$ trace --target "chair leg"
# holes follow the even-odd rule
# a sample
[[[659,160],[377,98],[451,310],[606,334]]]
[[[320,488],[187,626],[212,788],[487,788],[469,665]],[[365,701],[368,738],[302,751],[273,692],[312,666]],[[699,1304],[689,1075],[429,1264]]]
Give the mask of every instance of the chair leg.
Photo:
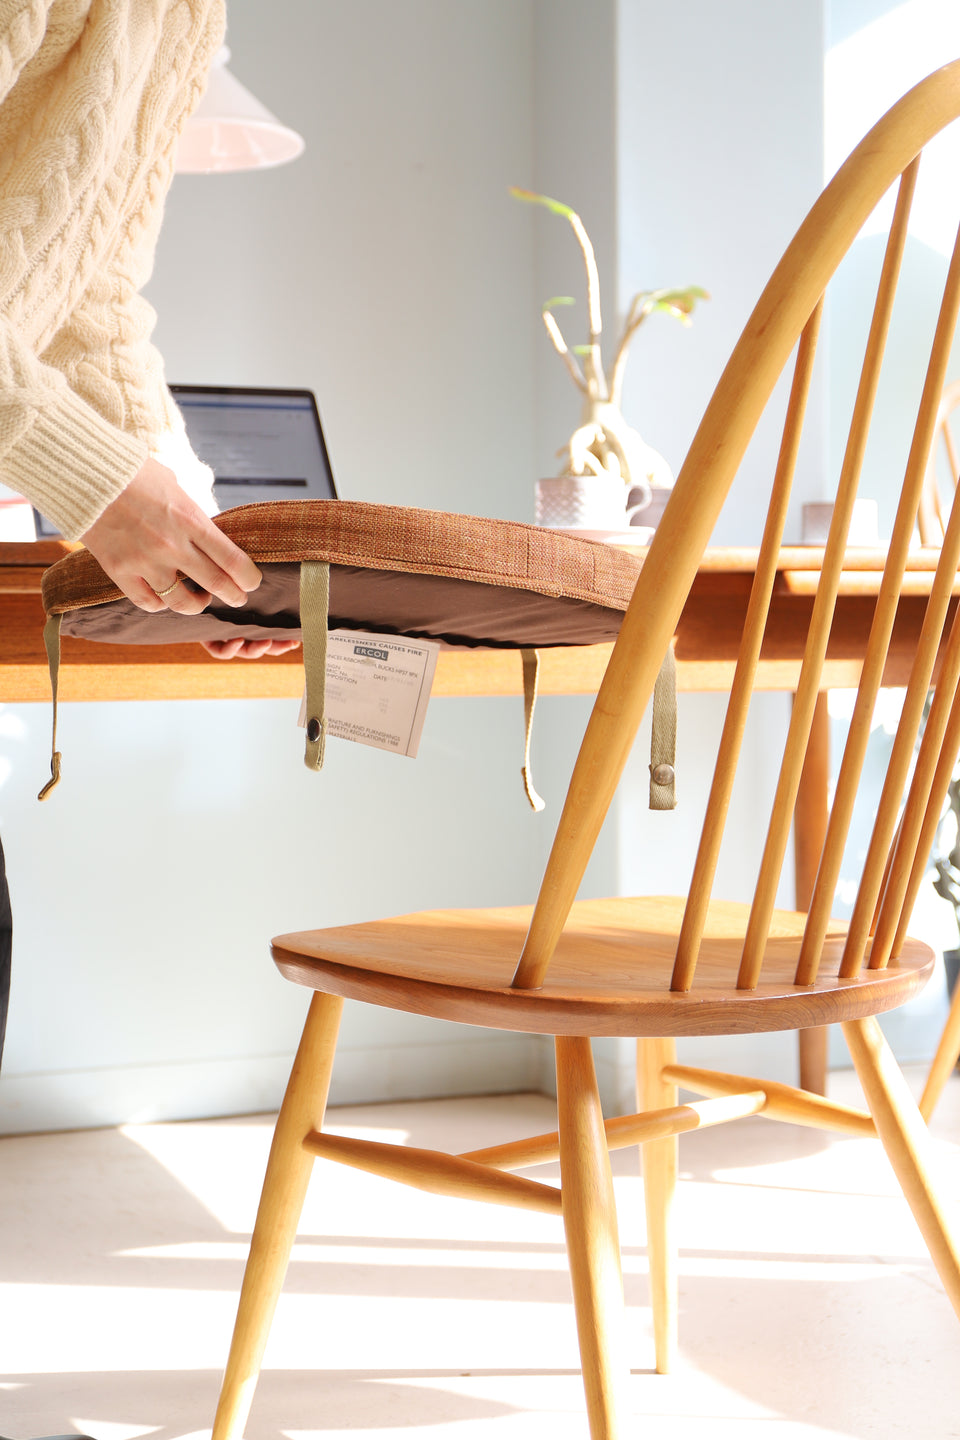
[[[934,1264],[955,1311],[960,1317],[960,1257],[933,1189],[927,1166],[931,1137],[875,1017],[843,1023],[843,1030],[879,1136],[918,1224]]]
[[[670,1373],[675,1359],[678,1328],[678,1286],[674,1229],[674,1203],[678,1170],[678,1138],[674,1137],[642,1144],[641,1149],[651,1301],[654,1331],[656,1371],[662,1374]],[[675,1106],[679,1088],[662,1078],[663,1066],[676,1063],[676,1047],[674,1039],[642,1039],[637,1041],[637,1102],[639,1111]]]
[[[930,1069],[920,1102],[920,1110],[925,1120],[929,1120],[945,1085],[960,1057],[960,983],[955,988],[948,1017]]]
[[[339,998],[316,993],[313,997],[275,1131],[243,1281],[236,1322],[213,1429],[213,1440],[239,1440],[246,1422],[259,1374],[263,1353],[294,1242],[313,1163],[313,1156],[301,1147],[305,1135],[322,1124],[343,1001]]]
[[[564,1224],[577,1321],[583,1379],[592,1440],[616,1440],[619,1433],[617,1411],[622,1378],[627,1374],[624,1338],[624,1305],[619,1243],[612,1177],[589,1037],[563,1036],[556,1039],[560,1160]]]

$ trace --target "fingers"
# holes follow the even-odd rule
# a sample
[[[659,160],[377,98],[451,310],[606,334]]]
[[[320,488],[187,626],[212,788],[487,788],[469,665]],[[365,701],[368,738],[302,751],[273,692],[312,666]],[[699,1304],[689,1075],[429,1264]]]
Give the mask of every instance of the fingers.
[[[164,609],[170,609],[182,614],[188,615],[201,613],[213,599],[209,593],[194,587],[179,576],[172,589],[159,583],[155,588],[139,577],[134,577],[127,583],[119,587],[130,600],[141,609],[150,613],[156,613]]]
[[[192,542],[194,554],[193,564],[182,568],[197,584],[229,605],[240,606],[244,604],[248,593],[259,587],[262,576],[251,558],[210,522],[209,533],[204,534],[202,546],[195,538]]]
[[[239,653],[244,642],[240,639],[232,640],[206,641],[200,642],[203,649],[207,651],[213,658],[226,660],[233,658]]]
[[[230,659],[234,658],[255,659],[268,655],[280,655],[300,647],[300,641],[295,639],[250,639],[237,638],[233,639],[200,642],[205,650],[213,657],[219,659]]]
[[[183,614],[199,613],[215,597],[232,608],[244,605],[248,593],[258,587],[261,577],[254,561],[227,538],[177,484],[173,473],[151,458],[82,538],[109,577],[133,603],[152,614],[165,606]],[[156,591],[167,591],[177,575],[194,584],[182,584],[160,597]]]
[[[210,604],[213,597],[209,591],[196,587],[181,577],[175,588],[162,598],[162,603],[171,610],[184,615],[191,615],[200,613]]]
[[[228,555],[221,552],[224,563],[232,565],[236,574],[242,576],[242,583],[213,559],[208,551],[218,547],[210,541],[207,550],[202,549],[196,540],[192,540],[188,558],[179,560],[179,568],[185,578],[196,587],[192,592],[182,585],[166,599],[168,604],[182,613],[195,613],[195,609],[185,597],[202,593],[206,595],[205,605],[212,597],[233,608],[242,607],[246,602],[248,592],[257,589],[261,580],[260,572],[246,554],[227,540],[228,545],[245,564],[241,565]],[[213,527],[213,534],[219,539],[227,539]]]
[[[141,577],[132,577],[125,582],[121,581],[116,575],[111,575],[123,593],[139,608],[150,613],[155,613],[166,608],[166,601],[160,598],[152,588]]]

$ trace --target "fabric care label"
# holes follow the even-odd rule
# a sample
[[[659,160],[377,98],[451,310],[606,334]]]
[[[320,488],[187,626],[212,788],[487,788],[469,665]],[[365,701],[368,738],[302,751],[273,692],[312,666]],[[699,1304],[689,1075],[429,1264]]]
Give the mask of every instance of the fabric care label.
[[[387,750],[414,758],[418,749],[440,647],[438,643],[334,629],[328,633],[325,691],[325,722],[328,735]],[[304,696],[298,724],[302,727],[306,724],[306,700]]]

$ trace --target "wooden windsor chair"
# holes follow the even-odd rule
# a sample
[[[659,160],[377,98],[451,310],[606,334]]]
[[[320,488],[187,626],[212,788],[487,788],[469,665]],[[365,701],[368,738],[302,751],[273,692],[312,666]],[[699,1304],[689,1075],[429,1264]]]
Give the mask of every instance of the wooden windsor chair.
[[[242,1432],[315,1155],[333,1159],[430,1190],[557,1213],[565,1227],[591,1433],[598,1440],[618,1435],[616,1393],[625,1365],[620,1338],[622,1290],[609,1149],[642,1146],[657,1368],[668,1370],[677,1326],[670,1214],[680,1132],[753,1113],[882,1139],[951,1301],[960,1312],[960,1262],[929,1177],[926,1130],[875,1018],[916,994],[931,973],[933,953],[904,932],[922,875],[924,848],[960,744],[960,629],[950,603],[960,556],[960,508],[948,524],[851,918],[831,918],[835,890],[896,611],[960,301],[960,246],[950,266],[898,508],[809,913],[777,910],[776,895],[825,656],[922,147],[960,112],[959,61],[933,75],[903,98],[859,145],[807,217],[763,293],[716,389],[649,550],[586,731],[536,904],[529,908],[440,911],[282,936],[273,942],[273,956],[283,975],[316,991],[277,1125],[214,1431],[215,1440],[232,1440]],[[575,897],[711,530],[758,421],[795,351],[782,439],[740,656],[719,743],[715,775],[687,896],[582,900]],[[726,902],[711,895],[771,595],[828,281],[879,200],[892,185],[897,195],[830,532],[810,616],[802,668],[752,904]],[[458,1157],[329,1135],[321,1127],[344,997],[461,1022],[555,1036],[558,1100],[558,1132]],[[675,1036],[787,1030],[841,1022],[870,1108],[861,1112],[789,1086],[677,1066]],[[592,1063],[591,1036],[638,1037],[639,1113],[603,1122]],[[510,1172],[560,1157],[559,1189]],[[935,676],[936,688],[916,766],[911,764],[925,699]],[[708,1098],[679,1105],[680,1084]]]

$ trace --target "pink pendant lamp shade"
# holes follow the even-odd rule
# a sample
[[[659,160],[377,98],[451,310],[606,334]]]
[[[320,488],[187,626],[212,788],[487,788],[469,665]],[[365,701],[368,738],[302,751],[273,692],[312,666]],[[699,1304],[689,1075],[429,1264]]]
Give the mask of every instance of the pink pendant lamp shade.
[[[206,92],[196,110],[188,120],[180,138],[175,168],[177,173],[215,173],[280,165],[298,157],[305,148],[305,142],[298,133],[284,125],[243,86],[226,67],[231,54],[225,45],[214,59]]]

